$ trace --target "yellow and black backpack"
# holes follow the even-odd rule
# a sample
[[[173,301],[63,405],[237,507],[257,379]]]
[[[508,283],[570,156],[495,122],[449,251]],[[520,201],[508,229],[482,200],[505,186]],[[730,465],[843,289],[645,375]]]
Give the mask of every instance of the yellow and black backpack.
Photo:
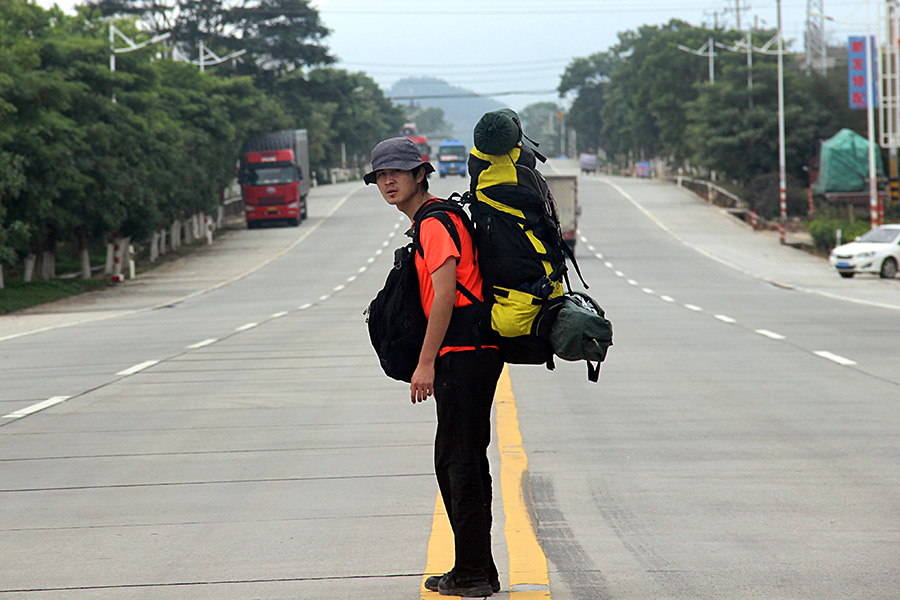
[[[485,114],[475,128],[475,145],[469,157],[470,190],[461,198],[471,214],[478,257],[478,264],[484,279],[484,298],[490,306],[491,327],[499,336],[500,348],[506,362],[522,364],[546,364],[552,370],[554,350],[550,342],[550,331],[564,293],[564,285],[569,288],[566,259],[570,261],[586,288],[573,253],[562,237],[556,205],[544,179],[535,167],[537,158],[545,159],[533,149],[523,144],[521,127],[515,112],[505,109]]]

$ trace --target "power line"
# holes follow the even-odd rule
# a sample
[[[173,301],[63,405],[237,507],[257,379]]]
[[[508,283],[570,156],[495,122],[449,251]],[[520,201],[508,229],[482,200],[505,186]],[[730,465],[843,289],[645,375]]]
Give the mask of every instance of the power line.
[[[411,100],[434,99],[470,98],[479,97],[492,97],[516,95],[539,95],[556,94],[557,90],[518,90],[516,91],[506,91],[490,93],[477,93],[473,92],[469,93],[455,94],[418,95],[398,96],[386,95],[389,100]]]
[[[620,0],[612,1],[605,6],[597,6],[598,2],[556,4],[551,6],[545,0],[541,0],[533,7],[523,6],[521,1],[506,7],[497,7],[485,8],[482,2],[467,4],[459,2],[448,3],[448,7],[423,7],[420,2],[404,3],[390,3],[380,2],[375,9],[372,2],[348,3],[333,7],[329,4],[315,8],[322,14],[384,15],[388,16],[401,15],[444,16],[489,15],[515,16],[546,15],[646,13],[661,13],[674,15],[680,12],[693,11],[700,13],[709,9],[710,1],[686,2],[667,2],[656,0],[647,3],[631,1],[627,6],[623,6]],[[802,0],[791,2],[784,2],[783,6],[791,8],[804,8],[806,3]],[[832,6],[849,6],[859,4],[858,0],[851,2],[832,2]]]
[[[507,69],[498,69],[490,71],[472,71],[452,72],[430,67],[421,67],[405,69],[399,67],[392,69],[365,69],[366,73],[370,75],[393,76],[407,76],[414,72],[422,73],[421,77],[441,78],[498,77],[518,79],[523,79],[546,76],[562,75],[564,69],[560,67],[546,67],[538,69],[531,69],[526,72],[513,72]]]
[[[573,58],[572,56],[563,58],[545,59],[499,63],[484,63],[462,64],[446,65],[446,68],[472,69],[475,68],[499,68],[515,66],[527,66],[544,64],[563,63],[569,63]],[[435,67],[444,68],[444,65],[424,64],[396,63],[375,63],[353,62],[344,62],[341,64],[348,65],[366,67],[387,67],[430,68]]]

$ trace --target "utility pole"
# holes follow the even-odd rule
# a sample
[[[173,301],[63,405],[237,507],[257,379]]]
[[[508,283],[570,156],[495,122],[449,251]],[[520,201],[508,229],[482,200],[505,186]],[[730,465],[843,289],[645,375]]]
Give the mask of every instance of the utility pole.
[[[705,15],[709,16],[713,16],[714,21],[714,25],[713,29],[718,31],[719,27],[719,15],[727,11],[727,8],[722,10],[718,10],[709,12],[704,12]]]
[[[882,47],[881,89],[882,93],[879,105],[880,111],[880,120],[881,146],[889,149],[889,177],[890,201],[892,205],[900,204],[900,168],[898,168],[898,147],[900,147],[900,5],[897,0],[890,0],[884,3],[885,42]]]
[[[706,43],[698,49],[695,50],[679,44],[677,47],[681,50],[698,56],[706,57],[708,58],[709,80],[710,83],[715,83],[714,58],[716,56],[714,39],[711,36]]]
[[[246,49],[233,52],[223,57],[217,56],[202,40],[199,44],[199,58],[193,61],[176,48],[173,51],[173,59],[180,60],[199,66],[201,72],[205,72],[206,67],[220,64],[229,60],[236,59],[246,53]]]
[[[880,205],[877,188],[878,183],[875,158],[874,115],[875,96],[878,92],[878,84],[873,85],[873,81],[876,77],[875,53],[873,47],[876,43],[871,33],[871,24],[868,0],[866,0],[866,34],[865,45],[866,51],[867,87],[866,91],[867,107],[868,146],[869,169],[870,219],[872,229],[881,223],[881,217],[883,209]]]
[[[733,8],[727,6],[722,10],[725,12],[735,12],[736,22],[736,30],[739,31],[741,30],[741,10],[748,10],[752,7],[748,4],[744,5],[743,6],[741,0],[735,0]]]
[[[109,27],[110,65],[110,72],[116,72],[116,54],[125,53],[135,51],[145,47],[151,44],[166,40],[170,37],[170,33],[166,33],[158,35],[147,41],[137,44],[119,30],[110,21]],[[116,35],[127,44],[126,48],[115,48]],[[115,92],[112,93],[112,102],[116,103],[117,101]]]
[[[747,72],[748,104],[751,109],[753,106],[752,89],[753,85],[753,73],[752,75],[753,63],[752,54],[754,51],[770,55],[776,52],[768,50],[776,40],[777,36],[773,38],[763,46],[758,48],[753,46],[752,41],[752,31],[747,31],[745,39],[737,42],[732,45],[728,45],[716,42],[717,47],[734,52],[746,52],[747,66]]]
[[[783,58],[783,34],[782,21],[781,0],[777,0],[777,60],[778,70],[778,94],[779,172],[780,240],[781,244],[786,244],[786,230],[785,232],[787,210],[786,195],[786,163],[785,140],[784,95]]]
[[[223,57],[220,57],[211,50],[201,41],[199,45],[199,59],[193,64],[198,64],[201,72],[204,72],[206,66],[213,66],[228,61],[226,60],[234,59],[246,53],[246,49],[233,52]]]
[[[824,0],[807,0],[807,27],[805,43],[806,59],[806,70],[807,76],[813,72],[824,74],[827,68],[827,55],[824,26]]]

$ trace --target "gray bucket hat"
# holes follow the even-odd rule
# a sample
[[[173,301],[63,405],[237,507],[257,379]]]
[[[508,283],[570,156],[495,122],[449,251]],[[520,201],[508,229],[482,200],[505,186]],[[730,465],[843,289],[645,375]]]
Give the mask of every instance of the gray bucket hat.
[[[383,141],[376,145],[371,154],[372,170],[364,176],[364,182],[368,185],[376,182],[375,171],[387,169],[394,169],[410,171],[424,164],[426,175],[435,171],[430,162],[423,161],[422,157],[415,143],[406,137],[395,137]]]

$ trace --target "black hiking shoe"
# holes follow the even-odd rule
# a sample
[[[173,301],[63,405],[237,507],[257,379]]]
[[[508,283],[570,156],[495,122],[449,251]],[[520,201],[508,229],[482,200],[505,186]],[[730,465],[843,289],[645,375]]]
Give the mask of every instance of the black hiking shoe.
[[[453,570],[441,577],[438,583],[438,592],[442,595],[469,597],[485,597],[493,594],[493,589],[491,583],[484,577],[468,580],[462,580],[457,577]],[[499,580],[496,587],[499,591]]]
[[[449,572],[442,575],[435,575],[427,578],[424,583],[424,587],[428,590],[438,592],[440,580],[450,573]],[[498,575],[495,574],[489,581],[490,586],[493,593],[498,593],[501,588]]]

